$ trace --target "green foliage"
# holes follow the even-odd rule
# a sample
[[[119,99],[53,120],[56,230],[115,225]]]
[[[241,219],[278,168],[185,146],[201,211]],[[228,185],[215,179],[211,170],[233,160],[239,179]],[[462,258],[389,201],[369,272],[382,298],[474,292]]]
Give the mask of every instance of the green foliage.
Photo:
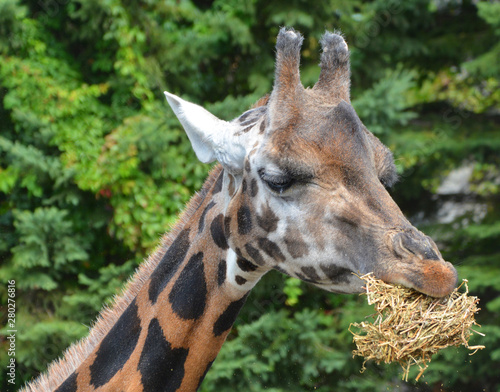
[[[360,375],[361,360],[351,358],[352,343],[347,328],[351,321],[361,321],[370,311],[357,296],[334,295],[277,274],[269,274],[254,289],[234,329],[201,389],[296,391],[320,390],[363,391],[410,390],[429,391],[433,389],[499,391],[500,333],[500,254],[498,249],[500,212],[500,140],[498,136],[500,7],[496,2],[385,1],[333,0],[319,2],[246,0],[127,2],[120,0],[64,1],[0,0],[0,297],[6,302],[6,280],[16,279],[18,386],[44,368],[72,342],[84,336],[99,310],[117,293],[142,259],[154,248],[160,235],[175,222],[177,214],[206,177],[208,167],[197,162],[182,129],[163,100],[164,88],[201,104],[224,120],[237,116],[272,88],[275,38],[280,25],[291,25],[304,33],[302,82],[311,87],[318,78],[319,39],[324,30],[342,29],[351,50],[352,101],[362,121],[394,150],[401,181],[391,192],[406,214],[438,242],[444,257],[459,265],[460,276],[468,279],[472,293],[480,297],[482,310],[478,316],[485,337],[475,339],[488,348],[469,358],[465,351],[447,350],[434,358],[421,384],[398,382],[398,366],[370,366]],[[444,179],[463,165],[473,167],[465,190],[447,195],[440,191]],[[0,340],[0,368],[6,369],[6,340]],[[5,332],[6,314],[0,307],[0,331]],[[9,389],[3,370],[0,374],[0,390]]]
[[[498,59],[500,56],[500,43],[497,42],[489,51],[468,62],[466,67],[470,72],[488,77],[497,77],[500,73],[500,64],[498,64]],[[494,33],[497,37],[500,37],[500,3],[492,3],[482,2],[478,4],[478,15],[490,25],[492,26]]]
[[[303,290],[300,287],[302,283],[299,279],[291,278],[291,277],[286,279],[283,289],[284,294],[287,296],[286,305],[293,306],[299,303],[299,297],[303,294]]]
[[[407,125],[410,120],[416,118],[416,113],[411,111],[405,110],[412,106],[409,98],[408,93],[415,85],[416,72],[404,70],[401,66],[392,70],[388,70],[383,78],[355,99],[352,103],[358,114],[373,133],[380,137],[390,133],[395,127]]]
[[[37,208],[34,212],[28,211],[13,211],[14,219],[14,226],[19,236],[19,245],[11,248],[12,256],[12,265],[16,268],[7,272],[12,276],[18,276],[20,272],[27,275],[28,279],[19,282],[19,289],[40,289],[48,291],[53,290],[58,286],[56,282],[62,280],[62,273],[76,272],[75,262],[88,259],[88,254],[84,248],[85,244],[82,239],[74,236],[72,223],[68,218],[68,211],[58,209],[53,207],[47,208]]]
[[[318,310],[305,309],[293,314],[283,310],[263,315],[256,322],[238,327],[238,337],[226,343],[225,349],[214,365],[213,372],[208,374],[204,390],[208,391],[241,389],[255,391],[270,388],[277,391],[294,390],[316,387],[320,390],[331,390],[327,384],[324,388],[318,388],[322,376],[334,377],[342,373],[351,358],[350,352],[337,350],[339,340],[346,337],[345,332],[334,331],[333,318]],[[289,349],[295,347],[294,351]],[[228,380],[231,384],[227,385]]]

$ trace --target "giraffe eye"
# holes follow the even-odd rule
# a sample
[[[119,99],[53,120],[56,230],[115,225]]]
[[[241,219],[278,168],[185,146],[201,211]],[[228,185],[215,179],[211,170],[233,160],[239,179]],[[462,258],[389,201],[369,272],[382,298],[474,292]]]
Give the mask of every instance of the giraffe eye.
[[[259,170],[259,175],[262,181],[274,192],[281,194],[287,190],[295,183],[295,179],[290,176],[285,174],[277,175],[270,175],[265,172],[264,169]]]

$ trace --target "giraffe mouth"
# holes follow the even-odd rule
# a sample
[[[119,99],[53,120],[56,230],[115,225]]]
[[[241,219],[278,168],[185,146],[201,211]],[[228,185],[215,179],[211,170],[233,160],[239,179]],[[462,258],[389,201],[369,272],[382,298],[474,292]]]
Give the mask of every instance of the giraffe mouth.
[[[400,284],[406,287],[411,288],[432,297],[443,297],[448,295],[455,289],[458,279],[457,271],[452,264],[443,259],[436,245],[432,239],[413,227],[407,227],[400,229],[394,229],[387,232],[385,236],[385,242],[390,254],[387,262],[378,265],[373,272],[376,277],[390,284]]]
[[[406,287],[414,289],[422,293],[432,297],[443,297],[449,295],[456,287],[458,280],[458,273],[452,264],[443,260],[434,260],[422,259],[411,262],[411,264],[405,263],[401,266],[397,265],[390,269],[382,272],[375,273],[376,277],[390,284],[400,284]]]

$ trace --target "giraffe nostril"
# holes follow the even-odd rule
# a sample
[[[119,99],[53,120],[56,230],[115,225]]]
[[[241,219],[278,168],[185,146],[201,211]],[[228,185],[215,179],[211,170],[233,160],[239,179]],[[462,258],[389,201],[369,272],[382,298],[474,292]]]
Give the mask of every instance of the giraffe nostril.
[[[397,255],[403,258],[408,256],[408,253],[430,260],[441,260],[441,258],[432,239],[417,232],[404,232],[402,233],[398,233],[393,239],[394,250]]]

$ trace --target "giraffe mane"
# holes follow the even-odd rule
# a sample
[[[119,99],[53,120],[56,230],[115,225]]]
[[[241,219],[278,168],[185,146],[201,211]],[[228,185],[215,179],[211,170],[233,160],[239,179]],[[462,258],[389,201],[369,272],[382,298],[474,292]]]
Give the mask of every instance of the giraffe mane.
[[[210,189],[222,172],[222,166],[218,163],[211,171],[201,190],[193,195],[186,207],[173,227],[164,234],[160,243],[145,261],[140,264],[133,275],[129,279],[120,293],[114,296],[111,304],[103,307],[92,326],[88,335],[70,346],[61,357],[53,362],[45,373],[43,373],[20,390],[22,392],[51,392],[64,382],[92,352],[108,333],[148,280],[166,251],[183,228],[205,199]]]

